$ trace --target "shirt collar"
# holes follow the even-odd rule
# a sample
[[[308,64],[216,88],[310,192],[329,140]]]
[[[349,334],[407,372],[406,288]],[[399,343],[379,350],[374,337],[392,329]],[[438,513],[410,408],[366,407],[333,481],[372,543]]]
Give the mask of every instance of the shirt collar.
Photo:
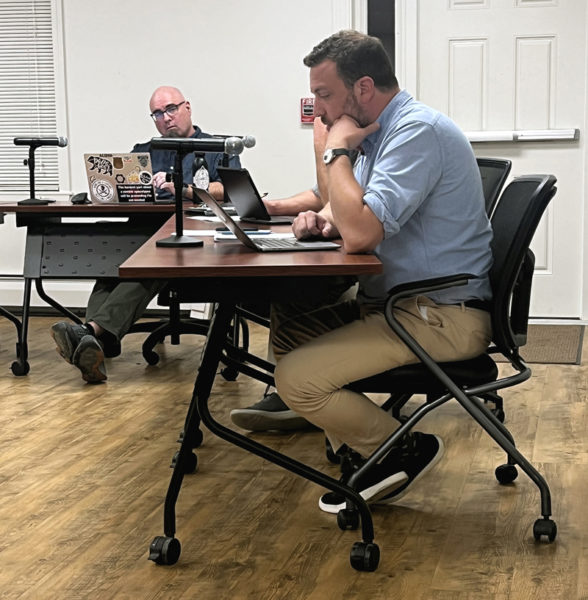
[[[365,138],[362,143],[362,148],[366,153],[370,153],[373,148],[378,144],[383,131],[387,130],[395,115],[399,108],[402,106],[412,98],[406,90],[401,90],[392,98],[382,111],[376,120],[380,126],[378,130]]]

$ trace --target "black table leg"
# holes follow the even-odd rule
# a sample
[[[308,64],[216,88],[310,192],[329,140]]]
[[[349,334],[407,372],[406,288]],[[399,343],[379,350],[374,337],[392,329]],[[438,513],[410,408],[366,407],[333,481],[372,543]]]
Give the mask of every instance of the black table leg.
[[[221,354],[226,338],[229,333],[234,312],[234,303],[225,303],[217,306],[216,310],[211,320],[202,355],[201,361],[195,383],[192,397],[185,422],[180,449],[174,458],[173,471],[166,496],[164,508],[164,536],[156,536],[150,545],[149,558],[158,564],[175,564],[179,558],[181,550],[180,542],[175,537],[175,506],[185,474],[194,471],[196,467],[196,458],[192,450],[201,443],[200,416],[198,410],[198,399],[209,397],[220,360]]]
[[[179,558],[181,551],[180,541],[175,537],[175,506],[181,487],[184,475],[195,468],[194,456],[192,449],[198,445],[201,434],[199,427],[201,421],[215,435],[321,486],[343,495],[356,509],[349,511],[359,516],[348,522],[338,524],[343,529],[355,529],[361,522],[362,534],[362,541],[354,544],[352,555],[357,553],[363,562],[365,553],[372,553],[369,570],[375,569],[379,559],[379,549],[373,542],[374,536],[373,523],[368,505],[356,491],[333,478],[288,456],[284,455],[222,425],[213,418],[208,407],[208,401],[218,366],[230,332],[231,322],[235,312],[235,302],[221,302],[218,306],[211,322],[194,388],[191,402],[185,424],[181,447],[176,459],[164,506],[164,536],[156,536],[150,546],[149,559],[159,564],[175,564]]]

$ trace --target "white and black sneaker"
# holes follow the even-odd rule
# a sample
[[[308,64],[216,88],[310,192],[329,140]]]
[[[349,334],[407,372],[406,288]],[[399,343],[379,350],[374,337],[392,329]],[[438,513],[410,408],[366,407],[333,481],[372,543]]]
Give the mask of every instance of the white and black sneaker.
[[[359,493],[367,503],[380,504],[392,504],[406,494],[411,484],[425,474],[439,461],[443,454],[444,448],[442,440],[436,435],[414,432],[406,437],[404,445],[393,449],[376,465],[356,483]],[[322,495],[318,502],[321,510],[335,514],[346,507],[346,501],[345,497],[335,492],[329,492]],[[348,473],[343,479],[349,479]]]

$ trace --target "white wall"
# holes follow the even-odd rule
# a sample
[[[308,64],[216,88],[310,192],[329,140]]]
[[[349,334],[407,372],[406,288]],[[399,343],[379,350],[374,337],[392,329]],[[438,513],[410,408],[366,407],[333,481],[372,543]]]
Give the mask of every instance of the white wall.
[[[305,0],[294,2],[277,2],[273,0],[225,0],[221,2],[198,0],[171,0],[165,3],[140,0],[107,0],[97,3],[63,0],[63,9],[68,130],[72,186],[74,190],[86,189],[82,157],[84,152],[126,151],[137,141],[144,141],[158,134],[149,116],[148,101],[152,91],[161,84],[176,85],[191,100],[195,123],[208,133],[245,134],[256,136],[257,146],[241,155],[242,163],[251,170],[259,188],[278,196],[294,193],[311,186],[313,181],[312,129],[299,123],[299,98],[309,95],[308,70],[302,63],[303,56],[319,41],[332,32],[332,2]]]

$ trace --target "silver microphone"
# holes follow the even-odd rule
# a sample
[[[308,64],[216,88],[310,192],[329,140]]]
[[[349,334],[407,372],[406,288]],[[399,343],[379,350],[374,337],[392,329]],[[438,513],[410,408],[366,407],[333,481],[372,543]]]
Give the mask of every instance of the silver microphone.
[[[256,141],[255,137],[248,135],[242,136],[234,135],[214,134],[214,138],[226,139],[233,138],[237,138],[241,139],[245,148],[250,148],[256,146]]]
[[[244,144],[240,137],[232,137],[222,138],[218,137],[212,138],[176,138],[170,137],[152,138],[150,146],[154,149],[163,149],[181,151],[185,153],[194,152],[219,152],[234,155],[240,154],[244,148]]]
[[[242,137],[243,144],[245,148],[250,148],[255,146],[256,145],[256,141],[255,137],[247,135]]]
[[[17,137],[13,140],[15,145],[27,145],[32,147],[47,146],[51,146],[66,147],[68,144],[68,139],[65,137],[56,137]]]

